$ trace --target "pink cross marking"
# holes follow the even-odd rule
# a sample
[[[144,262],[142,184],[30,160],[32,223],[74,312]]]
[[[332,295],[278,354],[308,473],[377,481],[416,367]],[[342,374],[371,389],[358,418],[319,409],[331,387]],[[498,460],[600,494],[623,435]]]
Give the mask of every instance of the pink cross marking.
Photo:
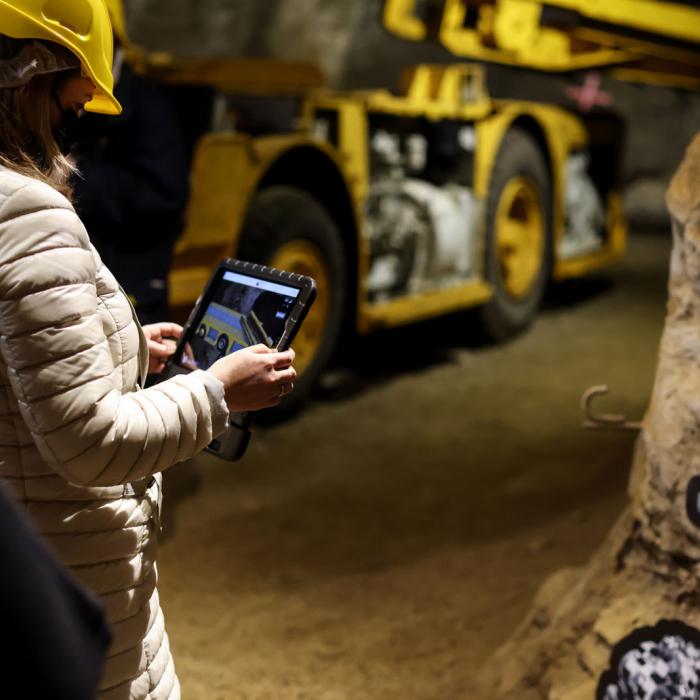
[[[586,73],[582,86],[570,86],[566,88],[566,93],[577,105],[580,111],[585,113],[591,111],[595,106],[608,107],[613,104],[613,95],[600,89],[602,79],[600,73],[594,72]]]

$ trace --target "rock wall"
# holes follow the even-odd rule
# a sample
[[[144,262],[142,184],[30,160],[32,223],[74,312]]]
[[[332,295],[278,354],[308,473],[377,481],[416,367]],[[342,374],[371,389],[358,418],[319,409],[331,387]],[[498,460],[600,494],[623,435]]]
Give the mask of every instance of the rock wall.
[[[332,84],[337,84],[345,66],[345,57],[359,17],[364,7],[364,3],[350,3],[333,0],[263,0],[133,0],[125,5],[130,32],[135,41],[153,50],[164,50],[187,55],[240,55],[311,61],[321,66]]]
[[[137,42],[153,50],[164,50],[193,55],[235,55],[264,56],[313,61],[323,69],[330,85],[342,88],[397,88],[401,71],[405,66],[421,62],[451,62],[451,56],[437,45],[425,46],[403,41],[388,34],[381,25],[382,0],[185,0],[126,0],[127,20],[131,34]],[[626,207],[633,224],[667,225],[667,215],[663,201],[663,192],[687,145],[700,124],[700,97],[680,91],[623,84],[604,79],[602,87],[613,94],[616,107],[629,123],[625,155]],[[581,78],[569,79],[494,66],[489,68],[489,87],[495,96],[549,101],[571,107],[565,87]]]
[[[543,698],[550,700],[589,700],[593,698],[696,698],[700,672],[700,608],[697,603],[700,578],[700,523],[698,434],[700,430],[700,216],[700,135],[693,140],[668,190],[667,203],[674,222],[667,311],[653,391],[637,442],[629,485],[630,502],[598,551],[584,568],[559,570],[546,581],[522,624],[484,667],[480,679],[488,695],[499,700],[520,700]],[[646,656],[660,626],[677,631],[664,637],[675,649],[658,649],[650,655],[663,660],[662,669],[649,665],[655,660]],[[621,667],[615,651],[622,643],[631,655]],[[645,692],[634,692],[631,687],[643,687]],[[595,693],[602,685],[605,695]]]

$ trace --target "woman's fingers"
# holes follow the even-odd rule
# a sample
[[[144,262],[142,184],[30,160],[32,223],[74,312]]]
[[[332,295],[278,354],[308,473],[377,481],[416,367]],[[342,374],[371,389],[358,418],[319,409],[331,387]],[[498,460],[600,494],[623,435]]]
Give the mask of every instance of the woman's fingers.
[[[291,365],[279,370],[272,369],[274,378],[270,387],[271,395],[258,406],[258,408],[270,408],[278,405],[284,397],[292,391],[294,387],[294,382],[297,375],[296,371]]]
[[[270,398],[262,407],[264,408],[273,407],[279,404],[284,397],[292,391],[294,386],[293,382],[280,383],[275,388],[275,393]]]
[[[161,341],[149,340],[148,343],[149,355],[154,357],[167,359],[171,355],[172,355],[176,348],[176,342],[166,339]]]
[[[183,327],[176,323],[170,322],[161,322],[156,324],[159,328],[161,337],[168,338],[173,338],[177,339],[181,336],[183,331]]]
[[[296,371],[292,366],[287,368],[276,372],[275,379],[275,384],[278,386],[282,384],[290,383],[294,381],[296,377]]]
[[[227,404],[232,411],[253,410],[277,405],[285,395],[291,391],[296,377],[296,370],[291,366],[295,356],[292,350],[278,352],[263,345],[258,345],[233,353],[216,361],[208,370],[223,382]]]
[[[287,382],[289,383],[284,383],[280,385],[280,395],[281,397],[285,396],[290,393],[291,393],[294,387],[294,383],[292,382]]]
[[[270,405],[274,406],[279,404],[283,397],[290,393],[294,387],[294,381],[297,375],[296,370],[291,366],[276,373],[274,389],[275,393],[270,400],[271,401]]]
[[[274,365],[275,369],[283,369],[289,367],[293,364],[295,358],[295,354],[294,349],[290,348],[287,350],[283,351],[276,354],[274,358]]]
[[[263,344],[257,344],[247,348],[252,352],[260,354],[267,354],[275,352],[275,350]]]
[[[160,322],[158,323],[143,325],[142,329],[147,339],[156,341],[160,341],[165,338],[178,338],[182,335],[183,329],[179,324],[171,322]]]
[[[259,344],[250,347],[249,350],[255,353],[262,354],[273,354],[272,361],[274,369],[282,369],[290,366],[293,364],[295,357],[295,351],[291,348],[284,351],[278,351],[273,348],[269,348],[263,344]]]

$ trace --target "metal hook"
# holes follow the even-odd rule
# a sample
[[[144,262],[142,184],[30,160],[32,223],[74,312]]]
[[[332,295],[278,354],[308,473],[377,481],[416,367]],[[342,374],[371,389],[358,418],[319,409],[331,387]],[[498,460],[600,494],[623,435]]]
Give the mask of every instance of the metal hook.
[[[593,413],[592,403],[593,399],[599,396],[603,396],[609,394],[609,389],[607,385],[597,385],[586,390],[582,396],[580,406],[585,418],[583,424],[584,427],[590,429],[601,429],[630,430],[639,431],[642,426],[641,422],[628,421],[624,415],[614,414],[601,414],[597,415]]]

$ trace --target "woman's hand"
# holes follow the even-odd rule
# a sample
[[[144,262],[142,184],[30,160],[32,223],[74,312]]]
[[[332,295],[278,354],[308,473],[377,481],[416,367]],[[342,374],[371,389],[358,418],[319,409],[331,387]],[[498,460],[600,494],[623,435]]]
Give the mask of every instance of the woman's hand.
[[[296,372],[292,366],[295,354],[291,348],[280,353],[263,345],[256,345],[251,347],[239,350],[215,362],[208,370],[224,384],[226,403],[231,411],[246,411],[262,409],[278,405],[283,397],[292,390]]]
[[[143,326],[142,328],[148,342],[149,360],[148,374],[160,373],[163,369],[168,358],[174,353],[177,343],[177,339],[181,336],[183,329],[179,324],[167,322],[161,322],[161,323],[149,324]]]

